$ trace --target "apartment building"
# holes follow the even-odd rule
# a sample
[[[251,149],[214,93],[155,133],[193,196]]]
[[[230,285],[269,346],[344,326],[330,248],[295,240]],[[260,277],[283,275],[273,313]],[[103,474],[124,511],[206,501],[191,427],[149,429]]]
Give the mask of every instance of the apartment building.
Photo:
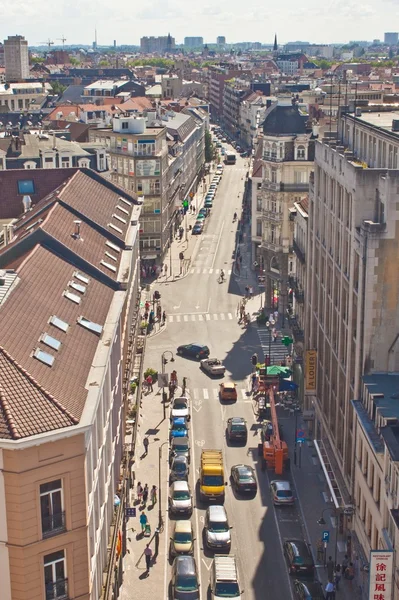
[[[302,67],[304,63],[308,60],[305,54],[301,53],[296,53],[280,54],[276,57],[275,62],[282,73],[289,75],[294,75],[298,73]]]
[[[140,48],[141,52],[146,53],[164,53],[169,52],[175,48],[175,38],[169,34],[166,36],[158,36],[142,37],[140,40]]]
[[[224,89],[226,80],[241,76],[246,74],[250,74],[250,71],[245,71],[238,69],[231,69],[229,65],[224,66],[222,65],[209,66],[208,75],[208,97],[213,120],[217,120],[221,119],[223,115],[224,95]]]
[[[265,275],[265,306],[269,307],[273,306],[275,296],[279,296],[278,309],[284,321],[288,304],[288,277],[292,270],[293,223],[290,215],[295,202],[299,202],[307,196],[309,188],[309,175],[313,168],[314,148],[314,139],[317,132],[308,127],[308,116],[303,108],[294,103],[287,104],[275,102],[266,112],[263,129],[259,142],[262,146],[263,169],[262,190],[262,241],[260,249],[261,259],[260,263]],[[297,341],[303,341],[303,331],[294,332]]]
[[[14,202],[14,210],[23,212],[14,220],[12,235],[0,252],[0,380],[2,392],[0,400],[0,504],[1,508],[0,575],[3,600],[57,600],[71,598],[96,600],[101,597],[106,570],[121,572],[121,551],[116,563],[109,564],[109,539],[115,516],[114,500],[124,484],[120,471],[124,450],[124,426],[129,376],[126,372],[128,349],[134,342],[132,331],[137,325],[139,294],[138,222],[140,211],[135,199],[95,173],[76,169],[64,171],[64,179],[34,205],[28,195],[45,188],[50,177],[46,171],[35,170],[32,176],[24,170],[2,173],[2,195]],[[127,533],[121,526],[120,534],[123,539]]]
[[[184,46],[191,49],[198,48],[202,48],[203,44],[204,44],[203,39],[203,37],[185,37],[184,40]]]
[[[51,85],[47,83],[35,82],[26,82],[22,83],[0,84],[0,106],[5,107],[2,111],[6,112],[11,111],[25,112],[28,111],[39,110],[45,102],[49,93],[51,92]]]
[[[266,107],[271,105],[271,100],[268,101],[261,93],[253,92],[241,100],[239,107],[239,118],[240,140],[242,146],[246,148],[252,149],[261,123],[263,123],[266,110]]]
[[[251,94],[248,86],[244,87],[240,85],[233,79],[225,82],[223,93],[223,122],[224,128],[228,134],[234,138],[241,139],[240,116],[240,107],[243,100]]]
[[[371,409],[364,383],[378,372],[398,372],[399,358],[397,340],[399,317],[397,306],[399,283],[395,260],[398,244],[398,229],[397,192],[399,184],[398,156],[399,136],[398,131],[399,115],[395,111],[387,112],[350,113],[344,107],[338,123],[338,133],[328,135],[316,145],[314,180],[310,184],[308,228],[305,339],[306,349],[317,349],[317,386],[306,396],[307,406],[315,412],[316,447],[322,460],[330,465],[329,472],[336,485],[341,507],[353,502],[358,486],[364,487],[354,457],[357,444],[356,431],[365,440],[370,431],[363,424],[363,410],[367,411],[378,428],[382,425],[379,419],[375,420],[375,409]],[[375,546],[377,537],[383,537],[382,527],[374,508],[375,501],[370,494],[363,494],[362,501],[367,503],[361,515],[368,514],[366,532],[370,544]],[[365,551],[367,546],[356,512],[355,523]],[[376,471],[381,472],[381,458],[375,466]]]
[[[145,87],[137,82],[125,79],[105,79],[103,80],[98,80],[84,87],[81,98],[83,103],[96,103],[98,106],[102,100],[109,98],[115,98],[116,102],[125,100],[131,96],[145,96]]]
[[[6,73],[6,82],[17,82],[29,78],[30,74],[29,67],[28,43],[24,36],[16,35],[14,36],[9,36],[4,42],[4,57]]]

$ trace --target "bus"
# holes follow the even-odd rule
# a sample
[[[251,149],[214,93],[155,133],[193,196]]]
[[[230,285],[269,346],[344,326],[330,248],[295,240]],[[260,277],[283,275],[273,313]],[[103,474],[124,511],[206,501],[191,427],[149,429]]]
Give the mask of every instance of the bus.
[[[236,154],[232,153],[226,153],[225,158],[225,164],[227,165],[236,163]]]

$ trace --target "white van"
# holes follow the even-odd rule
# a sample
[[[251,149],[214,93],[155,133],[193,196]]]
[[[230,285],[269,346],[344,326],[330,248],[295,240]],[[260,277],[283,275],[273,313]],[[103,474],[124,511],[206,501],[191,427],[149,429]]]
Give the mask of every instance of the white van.
[[[210,584],[211,600],[222,600],[226,598],[239,598],[243,592],[240,588],[236,560],[236,556],[216,555],[215,554],[211,569]]]

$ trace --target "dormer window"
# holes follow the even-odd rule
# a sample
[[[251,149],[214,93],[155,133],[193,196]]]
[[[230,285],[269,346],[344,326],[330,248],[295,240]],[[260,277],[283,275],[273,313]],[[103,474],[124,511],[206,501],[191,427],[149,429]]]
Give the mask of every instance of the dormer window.
[[[296,160],[306,160],[307,157],[306,156],[307,150],[305,146],[304,145],[300,145],[296,147]]]

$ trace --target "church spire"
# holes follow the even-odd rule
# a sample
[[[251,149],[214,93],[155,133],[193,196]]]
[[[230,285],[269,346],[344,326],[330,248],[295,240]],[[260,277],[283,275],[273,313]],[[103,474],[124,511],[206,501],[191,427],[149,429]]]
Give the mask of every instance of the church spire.
[[[274,43],[273,50],[275,53],[278,49],[277,40],[277,34],[275,34]]]

